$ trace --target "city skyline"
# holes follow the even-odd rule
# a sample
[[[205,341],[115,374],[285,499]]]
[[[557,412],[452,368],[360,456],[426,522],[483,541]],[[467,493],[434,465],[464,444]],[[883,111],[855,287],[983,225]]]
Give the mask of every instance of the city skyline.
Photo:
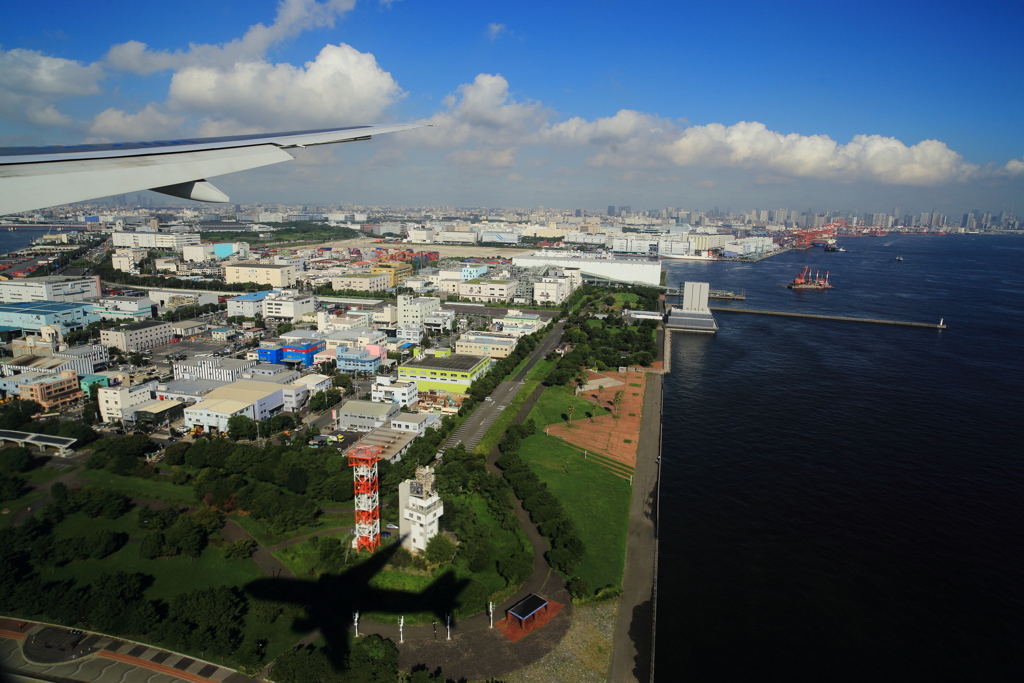
[[[0,35],[0,146],[153,139],[399,121],[433,123],[435,127],[341,147],[301,150],[295,163],[220,178],[217,183],[237,203],[548,206],[667,206],[800,207],[855,206],[877,211],[897,205],[909,213],[938,212],[954,218],[971,209],[1008,213],[1024,195],[1024,134],[1013,117],[1024,97],[1013,87],[1024,69],[1014,56],[1012,28],[1020,25],[1021,8],[1000,2],[980,10],[941,3],[924,15],[914,8],[879,4],[823,11],[794,4],[769,9],[743,2],[700,8],[672,8],[642,1],[625,11],[610,4],[549,6],[532,3],[487,7],[453,2],[430,6],[414,1],[269,0],[251,3],[183,4],[176,13],[126,3],[101,13],[68,3],[45,15],[30,7],[12,7]],[[983,35],[986,49],[959,48],[950,38]],[[953,100],[956,92],[999,94],[994,104],[981,95],[966,104]]]

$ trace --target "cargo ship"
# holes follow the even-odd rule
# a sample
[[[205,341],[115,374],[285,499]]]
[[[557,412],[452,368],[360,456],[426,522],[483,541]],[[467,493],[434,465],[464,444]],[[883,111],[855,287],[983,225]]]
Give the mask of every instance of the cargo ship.
[[[803,270],[787,287],[791,289],[799,289],[824,290],[833,288],[829,281],[829,273],[827,270],[823,279],[820,276],[820,271],[815,271],[812,277],[809,266],[805,266]]]

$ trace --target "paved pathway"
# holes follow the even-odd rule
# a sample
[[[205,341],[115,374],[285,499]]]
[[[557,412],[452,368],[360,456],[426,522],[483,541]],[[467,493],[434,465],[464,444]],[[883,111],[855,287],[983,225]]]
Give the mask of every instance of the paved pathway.
[[[252,679],[243,676],[230,669],[209,662],[142,644],[117,639],[106,635],[87,632],[77,636],[67,629],[29,622],[0,618],[0,665],[9,670],[58,681],[89,681],[97,683],[172,683],[178,681],[190,683],[251,683]],[[67,647],[63,654],[59,647]],[[39,660],[51,660],[44,664]]]
[[[637,681],[647,683],[653,676],[653,633],[657,570],[657,486],[660,475],[662,402],[662,375],[650,373],[646,389],[636,470],[634,476],[622,594],[620,598],[614,638],[615,647],[612,654],[608,680],[616,683]]]

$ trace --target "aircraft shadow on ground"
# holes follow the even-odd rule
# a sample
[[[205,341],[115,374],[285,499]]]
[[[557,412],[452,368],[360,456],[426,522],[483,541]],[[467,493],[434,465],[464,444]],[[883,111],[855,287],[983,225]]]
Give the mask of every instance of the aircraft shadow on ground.
[[[373,588],[369,581],[382,570],[401,544],[394,543],[375,553],[372,558],[340,574],[323,575],[316,581],[291,578],[270,578],[253,581],[245,586],[245,590],[256,599],[298,605],[305,609],[307,617],[294,620],[293,631],[306,634],[319,630],[326,643],[326,654],[336,670],[345,669],[349,651],[347,632],[353,623],[353,613],[375,612],[402,615],[420,612],[432,612],[441,623],[460,606],[459,597],[470,581],[456,578],[453,571],[442,575],[420,593]]]

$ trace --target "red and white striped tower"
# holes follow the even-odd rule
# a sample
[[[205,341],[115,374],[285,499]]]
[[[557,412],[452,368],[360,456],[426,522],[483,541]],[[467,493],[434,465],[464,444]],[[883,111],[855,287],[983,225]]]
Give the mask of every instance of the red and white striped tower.
[[[354,468],[355,522],[356,550],[367,549],[372,553],[380,544],[380,527],[378,481],[378,463],[381,459],[381,446],[355,445],[348,451],[348,465]]]

